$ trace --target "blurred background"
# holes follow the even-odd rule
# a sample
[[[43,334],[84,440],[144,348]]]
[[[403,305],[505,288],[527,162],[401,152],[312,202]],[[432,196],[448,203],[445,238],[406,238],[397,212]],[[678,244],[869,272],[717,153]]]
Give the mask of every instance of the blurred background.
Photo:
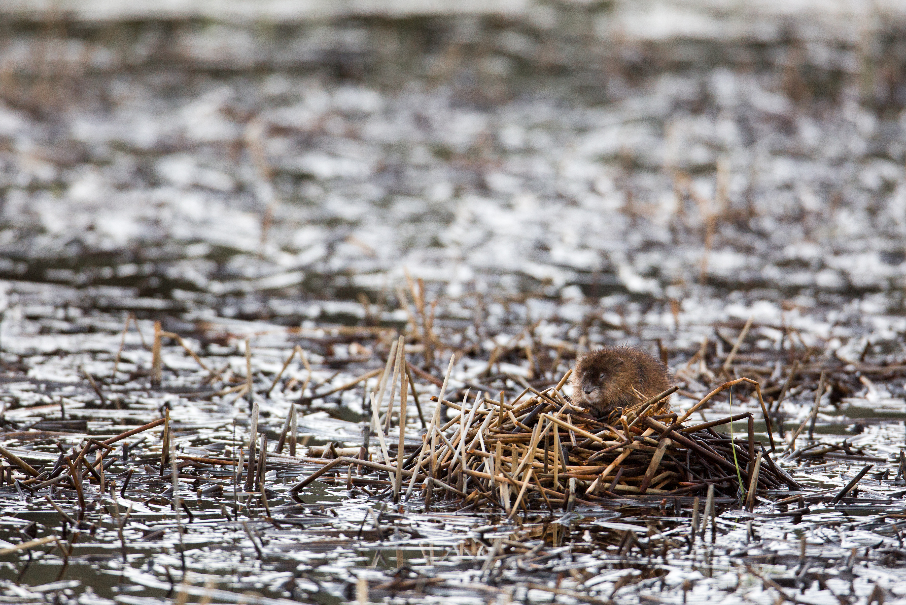
[[[101,287],[121,288],[107,305],[299,321],[311,300],[349,301],[356,322],[369,313],[369,303],[394,307],[393,292],[408,273],[425,279],[435,297],[452,299],[473,293],[512,300],[583,301],[593,313],[637,303],[666,315],[691,312],[710,319],[737,302],[747,317],[757,302],[773,317],[785,308],[902,314],[906,275],[906,9],[900,2],[786,2],[507,0],[449,3],[424,0],[321,2],[197,0],[157,3],[153,9],[114,0],[8,0],[0,5],[0,278],[70,287],[84,295]]]

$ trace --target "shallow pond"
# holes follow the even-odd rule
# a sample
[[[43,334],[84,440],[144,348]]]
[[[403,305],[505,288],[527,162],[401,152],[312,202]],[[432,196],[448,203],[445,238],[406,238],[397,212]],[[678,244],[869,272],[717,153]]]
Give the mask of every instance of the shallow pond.
[[[275,27],[185,21],[4,23],[0,32],[0,395],[3,456],[0,549],[46,540],[0,556],[2,601],[78,603],[507,602],[897,602],[906,601],[902,453],[906,436],[906,54],[899,20],[871,21],[858,41],[819,21],[767,20],[760,36],[646,36],[608,29],[611,4],[551,4],[530,18],[353,19]],[[395,505],[382,475],[326,474],[294,495],[291,488],[318,469],[324,448],[380,451],[369,426],[370,398],[398,333],[403,333],[421,411],[409,402],[405,439],[411,448],[420,442],[451,353],[450,402],[555,385],[582,352],[601,344],[637,345],[666,360],[680,387],[673,407],[686,410],[724,380],[744,375],[759,382],[774,423],[775,461],[803,486],[801,493],[761,493],[750,513],[731,494],[718,498],[715,518],[694,514],[692,498],[619,498],[604,506],[529,510],[509,520],[499,511],[441,499],[426,507],[420,488]],[[697,423],[753,411],[757,439],[767,445],[767,427],[752,388],[738,387],[690,418]],[[268,450],[263,495],[235,471],[248,451],[254,403]],[[41,483],[89,449],[82,490]],[[275,448],[292,407],[297,410],[297,456]],[[100,443],[169,415],[167,448],[162,423],[104,446]],[[866,465],[872,465],[851,492],[833,499]],[[161,351],[154,353],[154,321],[161,321]],[[175,497],[170,450],[179,462]]]

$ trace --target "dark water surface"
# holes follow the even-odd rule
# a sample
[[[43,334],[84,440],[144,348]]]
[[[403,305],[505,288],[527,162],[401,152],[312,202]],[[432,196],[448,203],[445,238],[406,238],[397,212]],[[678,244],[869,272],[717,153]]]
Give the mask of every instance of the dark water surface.
[[[384,363],[398,331],[408,335],[407,359],[437,379],[456,352],[450,400],[483,386],[493,395],[555,384],[582,351],[599,344],[634,344],[666,358],[681,387],[673,406],[683,410],[731,376],[757,378],[776,417],[779,462],[804,486],[803,500],[777,504],[789,493],[765,494],[752,515],[726,497],[715,528],[690,543],[691,506],[671,501],[529,514],[517,522],[443,502],[427,511],[420,496],[395,506],[379,486],[347,488],[346,476],[315,482],[295,502],[288,490],[318,466],[274,453],[266,469],[267,502],[237,486],[232,466],[182,466],[179,492],[189,512],[173,513],[170,466],[161,466],[161,426],[117,443],[102,486],[86,479],[82,520],[75,528],[44,496],[75,518],[81,509],[75,490],[45,487],[32,493],[17,466],[0,488],[0,548],[55,535],[61,539],[0,557],[3,603],[351,602],[367,583],[370,599],[388,602],[761,602],[851,603],[904,602],[904,481],[898,469],[906,428],[906,34],[899,20],[879,14],[853,37],[804,17],[774,18],[754,35],[642,37],[610,28],[611,4],[550,5],[526,18],[355,19],[296,25],[161,21],[96,24],[57,20],[0,23],[0,424],[2,446],[43,472],[89,437],[103,440],[169,414],[178,455],[236,460],[250,433],[250,403],[237,389],[246,381],[247,341],[260,429],[273,447],[293,404],[306,444],[358,448],[376,380],[321,396]],[[744,388],[703,412],[708,419],[761,408]],[[152,374],[153,321],[182,338],[204,367],[173,337],[164,338],[161,384]],[[796,445],[835,445],[782,457],[788,437],[807,421]],[[417,375],[416,384],[429,417],[438,386]],[[833,504],[832,497],[867,464],[875,465],[848,496]],[[420,443],[421,424],[410,406],[407,440]],[[297,345],[305,352],[276,377]],[[807,425],[821,383],[815,429]],[[752,322],[736,353],[730,353],[750,318]]]

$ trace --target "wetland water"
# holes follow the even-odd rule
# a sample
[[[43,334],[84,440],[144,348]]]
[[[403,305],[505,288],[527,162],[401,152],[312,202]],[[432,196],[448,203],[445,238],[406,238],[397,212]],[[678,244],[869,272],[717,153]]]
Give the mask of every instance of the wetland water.
[[[0,25],[0,434],[3,450],[0,549],[47,540],[0,557],[1,600],[13,603],[149,603],[535,602],[906,602],[902,454],[906,432],[906,39],[903,21],[885,14],[861,23],[858,37],[805,17],[766,18],[756,33],[655,37],[609,29],[611,6],[551,4],[522,19],[465,17],[345,20],[288,26],[154,20],[111,24],[9,21]],[[395,505],[382,478],[326,474],[293,495],[292,487],[319,468],[312,445],[359,450],[370,413],[369,397],[399,333],[404,333],[416,391],[429,421],[450,354],[457,354],[446,399],[553,386],[583,351],[600,344],[634,344],[666,359],[680,387],[672,405],[684,411],[725,380],[743,375],[759,381],[776,426],[774,459],[804,490],[760,493],[752,513],[725,493],[712,520],[699,521],[688,498],[616,499],[606,506],[530,510],[509,520],[498,510],[435,500],[427,510],[420,491]],[[758,440],[768,443],[760,408],[751,388],[717,397],[693,422],[753,411]],[[235,471],[248,452],[252,404],[269,453],[262,474],[264,496]],[[275,448],[292,406],[297,409],[298,456]],[[47,483],[84,452],[81,485]],[[405,443],[420,444],[423,425],[410,401]],[[161,425],[98,445],[169,414],[166,446]],[[872,464],[852,491],[834,501],[842,487]],[[156,320],[164,331],[159,355],[154,354]]]

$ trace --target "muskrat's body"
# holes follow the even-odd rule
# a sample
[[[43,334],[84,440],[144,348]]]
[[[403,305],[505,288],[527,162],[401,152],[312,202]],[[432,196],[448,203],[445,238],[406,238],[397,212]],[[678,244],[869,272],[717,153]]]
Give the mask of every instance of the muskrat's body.
[[[668,370],[662,363],[643,351],[626,347],[606,347],[589,353],[578,360],[572,376],[573,402],[588,408],[592,414],[600,418],[610,418],[615,412],[624,413],[639,407],[649,399],[667,390],[671,385]],[[658,406],[656,412],[666,412],[670,406],[665,399]]]

